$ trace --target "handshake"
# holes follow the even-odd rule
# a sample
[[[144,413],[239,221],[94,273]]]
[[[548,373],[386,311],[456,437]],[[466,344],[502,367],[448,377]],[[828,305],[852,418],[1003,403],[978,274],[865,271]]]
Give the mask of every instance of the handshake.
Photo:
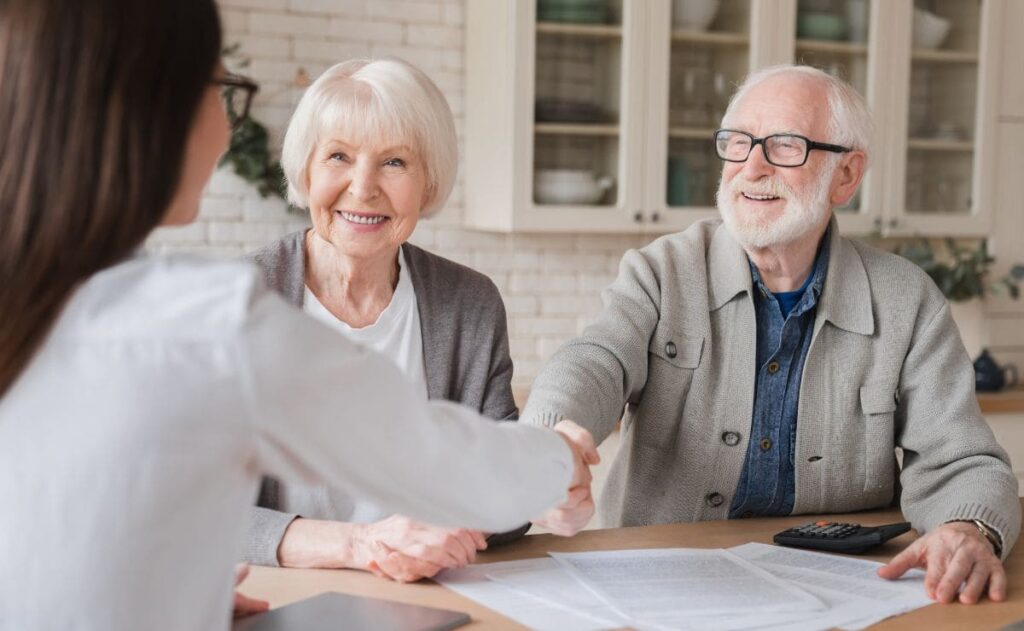
[[[590,466],[598,464],[601,460],[590,432],[570,420],[562,420],[553,428],[566,442],[574,453],[574,471],[567,498],[562,504],[550,510],[542,516],[533,520],[533,523],[561,536],[572,536],[584,528],[594,514],[595,506],[591,488],[592,477],[590,471]]]

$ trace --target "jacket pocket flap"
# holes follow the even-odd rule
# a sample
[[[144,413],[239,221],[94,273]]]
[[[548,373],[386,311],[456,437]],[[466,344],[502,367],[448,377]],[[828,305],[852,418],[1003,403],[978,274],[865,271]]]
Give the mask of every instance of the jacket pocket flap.
[[[648,351],[673,365],[682,368],[696,368],[700,362],[704,340],[700,338],[693,338],[687,337],[673,331],[668,326],[658,326],[651,340]]]
[[[879,385],[868,385],[860,388],[860,397],[862,409],[865,414],[883,414],[895,412],[897,406],[894,389]]]

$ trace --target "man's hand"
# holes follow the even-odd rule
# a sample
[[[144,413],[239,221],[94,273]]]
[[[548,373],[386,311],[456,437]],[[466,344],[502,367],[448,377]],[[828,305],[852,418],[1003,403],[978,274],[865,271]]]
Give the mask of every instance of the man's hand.
[[[250,598],[245,596],[236,590],[234,593],[233,612],[233,618],[240,618],[269,610],[269,604],[267,601]],[[249,575],[249,566],[245,564],[238,564],[235,569],[235,586],[237,587]]]
[[[879,576],[888,579],[896,579],[912,568],[926,568],[925,590],[928,597],[943,603],[953,602],[959,590],[959,601],[964,604],[975,604],[986,591],[992,601],[1004,601],[1006,593],[1007,579],[1002,563],[994,554],[992,545],[971,522],[949,522],[920,538],[878,570]]]
[[[414,521],[402,516],[396,515],[379,522],[363,525],[356,532],[353,543],[354,566],[368,570],[382,577],[402,582],[411,582],[434,576],[443,569],[463,567],[474,562],[477,551],[486,549],[487,545],[484,533],[472,530],[440,528]]]
[[[557,535],[564,536],[572,536],[586,526],[596,510],[591,490],[592,477],[588,467],[599,463],[600,459],[593,438],[589,432],[572,421],[562,420],[554,428],[567,442],[574,454],[574,472],[568,496],[565,502],[536,519],[533,522]]]

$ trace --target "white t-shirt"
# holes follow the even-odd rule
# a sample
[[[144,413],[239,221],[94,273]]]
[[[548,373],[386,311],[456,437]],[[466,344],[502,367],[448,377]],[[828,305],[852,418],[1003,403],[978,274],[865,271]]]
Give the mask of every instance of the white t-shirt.
[[[416,390],[426,398],[427,390],[421,328],[417,300],[411,277],[408,271],[404,255],[400,248],[399,253],[399,277],[390,303],[373,324],[362,328],[354,328],[337,318],[321,303],[306,285],[304,293],[303,310],[313,317],[338,331],[351,340],[374,350],[393,361],[408,378]]]
[[[428,400],[419,312],[413,285],[403,253],[399,250],[399,278],[390,303],[373,324],[362,328],[355,328],[338,319],[321,303],[306,285],[304,293],[303,311],[339,332],[347,338],[379,353],[396,364],[423,400]],[[394,513],[369,500],[355,498],[339,490],[321,486],[281,484],[279,510],[313,519],[325,519],[359,523],[372,523],[383,519]]]
[[[373,497],[392,510],[429,522],[501,532],[540,514],[563,499],[571,477],[572,455],[554,433],[519,424],[484,422],[474,411],[446,402],[424,403],[390,362],[337,335],[262,287],[257,270],[244,263],[140,258],[93,275],[70,299],[41,348],[0,402],[0,628],[101,630],[226,629],[229,623],[233,564],[239,558],[261,475],[292,482],[327,484]]]

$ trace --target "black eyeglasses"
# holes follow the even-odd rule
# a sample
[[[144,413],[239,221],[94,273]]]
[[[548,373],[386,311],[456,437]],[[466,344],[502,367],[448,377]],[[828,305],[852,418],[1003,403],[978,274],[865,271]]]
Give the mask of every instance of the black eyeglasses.
[[[253,98],[258,89],[258,84],[248,78],[231,73],[226,73],[223,77],[213,78],[212,82],[221,86],[221,93],[224,100],[228,118],[233,130],[238,128],[248,115]]]
[[[766,159],[770,164],[781,167],[798,167],[804,165],[811,150],[820,150],[838,153],[849,152],[853,149],[837,145],[813,141],[803,136],[794,134],[775,134],[760,138],[739,130],[719,129],[714,133],[714,140],[718,157],[725,161],[741,163],[746,161],[752,151],[758,144],[762,145]]]

